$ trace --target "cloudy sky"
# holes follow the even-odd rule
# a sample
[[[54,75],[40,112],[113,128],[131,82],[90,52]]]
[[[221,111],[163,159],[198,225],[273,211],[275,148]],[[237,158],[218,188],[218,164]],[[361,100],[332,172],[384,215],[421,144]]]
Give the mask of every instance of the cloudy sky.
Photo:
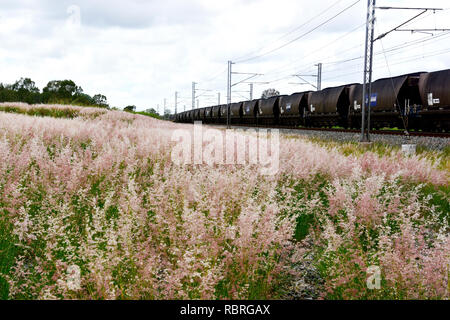
[[[226,103],[227,61],[234,60],[233,71],[243,73],[257,73],[262,75],[254,78],[254,97],[259,97],[264,89],[275,88],[283,94],[315,89],[304,82],[315,83],[316,63],[323,63],[323,87],[362,81],[366,0],[271,0],[122,0],[0,0],[0,82],[12,83],[21,77],[31,77],[41,89],[51,80],[72,79],[89,94],[101,93],[107,96],[110,105],[120,107],[133,104],[140,110],[159,106],[161,111],[165,99],[168,108],[173,111],[175,90],[179,92],[178,111],[191,108],[191,87],[193,81],[197,82],[199,106],[217,104],[219,91],[222,103]],[[430,71],[450,68],[450,32],[416,33],[396,32],[375,43],[374,79],[417,71]],[[377,6],[437,7],[447,10],[426,13],[402,28],[450,28],[449,0],[418,1],[414,0],[377,0]],[[420,12],[409,10],[377,10],[376,35],[386,32]],[[249,99],[249,84],[243,83],[233,87],[232,101]],[[247,75],[233,74],[233,83],[243,80]],[[301,75],[303,80],[292,75]]]

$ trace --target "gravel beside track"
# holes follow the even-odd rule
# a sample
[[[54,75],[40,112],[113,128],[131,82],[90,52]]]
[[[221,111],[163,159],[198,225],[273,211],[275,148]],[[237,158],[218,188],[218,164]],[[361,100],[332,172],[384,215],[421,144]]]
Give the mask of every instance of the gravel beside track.
[[[375,134],[371,134],[370,137],[372,142],[378,142],[393,145],[400,146],[403,144],[410,143],[419,145],[436,150],[441,150],[450,145],[450,138],[415,136],[410,136],[409,139],[401,135]],[[360,141],[361,133],[345,132],[321,131],[309,130],[281,129],[281,132],[288,134],[296,134],[315,137],[343,142]]]
[[[384,134],[372,134],[370,136],[372,142],[378,142],[396,146],[400,146],[403,144],[414,144],[434,150],[442,150],[445,148],[450,146],[450,138],[446,137],[410,136],[408,140],[404,135]],[[354,132],[333,131],[329,130],[327,131],[306,129],[306,130],[299,129],[279,128],[279,129],[282,134],[293,135],[297,135],[309,137],[316,137],[321,139],[338,141],[339,142],[351,142],[360,141],[361,134]],[[248,129],[256,127],[234,126],[230,127],[234,129]],[[213,127],[226,128],[226,125],[212,125]]]

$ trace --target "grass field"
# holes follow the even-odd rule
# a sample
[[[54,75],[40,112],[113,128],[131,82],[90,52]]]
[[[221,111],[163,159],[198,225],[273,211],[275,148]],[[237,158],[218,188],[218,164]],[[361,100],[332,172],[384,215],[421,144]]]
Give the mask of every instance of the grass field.
[[[320,292],[319,299],[450,299],[450,215],[449,158],[447,152],[424,151],[415,156],[404,156],[398,149],[381,146],[363,149],[356,145],[335,143],[281,136],[279,169],[275,175],[262,175],[257,165],[211,165],[203,164],[177,165],[171,159],[173,131],[179,129],[191,131],[193,126],[175,124],[140,115],[101,109],[61,106],[2,105],[0,113],[0,299],[286,299],[293,281],[306,276],[295,267],[308,259],[321,278],[317,283],[305,280]]]

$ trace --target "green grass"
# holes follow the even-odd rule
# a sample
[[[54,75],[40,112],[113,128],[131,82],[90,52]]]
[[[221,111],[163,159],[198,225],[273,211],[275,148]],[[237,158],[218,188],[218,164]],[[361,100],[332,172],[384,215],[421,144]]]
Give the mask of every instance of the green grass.
[[[142,111],[143,112],[133,112],[136,114],[147,116],[158,119],[162,119],[161,118],[158,114],[150,113]]]
[[[430,197],[429,205],[434,207],[439,216],[439,221],[441,224],[450,226],[450,186],[436,186],[429,184],[422,188],[421,193],[422,198],[426,197]]]
[[[80,112],[77,110],[68,108],[62,109],[58,109],[46,107],[33,107],[29,109],[24,109],[19,107],[13,106],[0,106],[0,110],[7,113],[26,114],[24,115],[44,117],[63,118],[72,119],[80,116]],[[103,113],[103,111],[98,111],[100,112],[92,114],[92,117],[95,117]]]
[[[392,145],[380,142],[373,142],[367,145],[363,145],[356,141],[342,142],[316,137],[308,137],[308,140],[323,147],[330,149],[335,148],[341,153],[347,156],[353,155],[358,157],[367,152],[372,152],[381,157],[390,156],[394,153],[400,151],[401,147],[396,145]],[[436,164],[438,169],[443,170],[450,170],[450,146],[446,146],[443,150],[435,150],[423,145],[416,145],[416,154],[431,161],[432,163]]]
[[[296,217],[296,224],[294,238],[297,241],[302,241],[308,236],[312,228],[317,227],[318,221],[316,215],[317,212],[309,212],[306,207],[305,203],[312,200],[315,195],[318,194],[320,198],[320,202],[323,208],[328,208],[329,204],[327,195],[326,194],[326,189],[328,188],[330,181],[325,175],[318,174],[310,180],[293,180],[289,178],[280,181],[279,187],[280,187],[284,184],[292,188],[294,193],[294,197],[289,205],[293,209],[289,212],[285,212],[285,214]],[[282,193],[280,188],[277,188],[278,196],[278,201],[282,203],[286,201],[285,197]]]
[[[15,259],[19,252],[19,249],[14,243],[12,232],[12,227],[6,218],[7,216],[7,210],[1,210],[1,205],[0,207],[1,215],[0,220],[0,300],[4,300],[9,298],[9,285],[5,278],[1,274],[8,274],[10,269],[14,265]]]

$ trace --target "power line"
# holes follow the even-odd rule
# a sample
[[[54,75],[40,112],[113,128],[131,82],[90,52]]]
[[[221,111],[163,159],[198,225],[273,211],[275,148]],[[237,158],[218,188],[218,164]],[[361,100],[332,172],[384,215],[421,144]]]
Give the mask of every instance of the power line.
[[[400,62],[390,64],[391,66],[398,65],[427,58],[439,55],[445,54],[450,52],[450,48],[446,48],[446,49],[430,52],[429,53],[425,55],[423,54],[411,56],[406,60],[403,58],[395,60]],[[324,80],[329,81],[327,80],[332,80],[355,74],[360,74],[360,71],[354,71],[356,72],[347,73],[336,76],[323,79]],[[380,64],[376,64],[377,68],[381,68],[384,67]]]
[[[289,70],[291,74],[295,68],[299,70],[300,66],[292,67],[292,63],[297,62],[295,61],[303,60],[308,57],[317,54],[317,52],[322,50],[326,48],[340,40],[348,36],[364,26],[365,26],[365,22],[364,24],[359,25],[350,31],[343,35],[337,38],[323,46],[317,49],[313,50],[309,53],[282,66],[272,69],[267,72],[264,72],[265,75],[272,74],[279,74]],[[362,43],[355,46],[339,52],[340,53],[348,52],[358,47],[362,47]],[[307,64],[302,63],[301,67],[307,65],[311,65],[315,62],[312,61]],[[322,61],[327,59],[326,58],[318,59]],[[318,60],[316,56],[315,58],[316,62]],[[284,67],[289,66],[289,69]]]
[[[439,40],[443,40],[449,37],[450,32],[446,32],[438,35],[424,37],[410,41],[397,45],[391,47],[386,49],[386,53],[392,52],[399,51],[390,55],[391,56],[403,52],[402,49],[409,47],[413,47],[418,45],[422,45],[423,43],[428,42]],[[329,65],[342,65],[349,62],[360,60],[364,57],[360,55],[360,56],[353,57],[346,59],[333,61],[329,62],[325,62],[324,64]],[[323,72],[329,75],[329,73],[358,66],[361,67],[361,63],[353,65],[342,68],[336,68],[332,69],[328,68]],[[284,79],[290,78],[290,75],[284,76],[275,80],[269,82],[277,82]],[[307,73],[311,71],[311,68],[306,70],[298,71],[301,73]],[[375,53],[376,56],[383,54],[382,50]],[[349,74],[354,74],[359,72],[353,72]],[[323,80],[330,79],[328,78]]]
[[[437,40],[442,37],[444,37],[444,38],[440,40],[442,40],[449,37],[445,37],[444,36],[449,36],[450,32],[449,30],[449,32],[443,33],[439,35],[428,37],[424,40],[423,39],[423,38],[403,43],[404,44],[394,46],[387,49],[383,51],[379,51],[375,53],[375,55],[379,55],[386,53],[398,51],[404,49],[408,47],[413,47],[416,45],[421,45],[426,42],[430,41],[434,41]],[[363,56],[357,56],[357,57],[329,62],[323,63],[328,65],[337,64],[344,64],[348,62],[359,60],[363,58]],[[339,70],[340,69],[327,69],[327,73],[329,71]],[[393,54],[391,55],[393,55],[397,54],[402,52],[401,51]]]
[[[233,61],[238,61],[259,52],[263,49],[269,46],[270,44],[275,43],[289,35],[299,30],[310,23],[312,21],[321,16],[327,12],[338,4],[344,0],[338,0],[317,15],[313,17],[299,26],[281,36],[274,41],[271,42],[262,46],[258,49],[254,51],[253,52],[243,56],[234,58]]]
[[[203,81],[203,83],[206,83],[211,82],[216,79],[221,75],[227,71],[227,68],[224,69],[218,73],[217,73]]]
[[[354,6],[362,0],[357,0],[335,15],[306,32],[282,45],[267,52],[242,60],[237,61],[237,63],[241,63],[250,61],[270,54],[281,49],[306,36],[310,34],[316,30],[329,22],[333,20]]]
[[[308,54],[301,57],[287,64],[264,73],[265,75],[272,74],[280,74],[286,71],[290,73],[295,72],[309,72],[304,70],[298,71],[291,67],[283,69],[286,66],[290,65],[294,62],[299,60],[303,60],[307,57],[312,55],[316,55],[318,51],[322,50],[334,43],[351,34],[360,28],[365,25],[365,21],[364,23],[356,27],[346,34],[337,38],[318,49],[312,51]],[[434,40],[434,38],[438,38],[447,34],[446,32],[445,34],[433,35],[430,39],[428,36],[423,38],[418,39],[394,46],[388,49],[387,52],[389,52],[412,46],[417,43],[421,44],[426,41]],[[348,61],[352,61],[362,59],[364,56],[358,56],[347,59],[340,60],[332,62],[324,62],[324,64],[331,64],[344,63]],[[416,20],[416,22],[424,19],[433,15],[435,16],[444,11],[449,9],[447,8],[443,10],[436,13],[430,13]],[[362,43],[357,45],[339,52],[338,54],[342,54],[353,50],[357,48],[362,47]],[[329,57],[322,58],[315,57],[315,60],[326,61]],[[302,65],[302,67],[310,65],[314,63],[314,61],[310,62]],[[404,25],[408,25],[414,22],[411,21]],[[376,52],[377,55],[383,52]],[[284,77],[281,79],[290,78],[288,77]],[[295,69],[300,68],[298,65]],[[327,74],[329,70],[327,67]]]
[[[361,0],[359,0],[342,10],[337,14],[330,18],[325,21],[306,33],[295,39],[294,39],[280,47],[284,47],[295,41],[296,41],[302,37],[303,37],[324,25],[335,18],[343,13],[358,3]],[[312,21],[316,18],[322,15],[338,4],[340,2],[343,0],[339,0],[334,3],[318,15],[309,20],[305,23],[284,35],[279,38],[281,39],[290,34],[300,29],[305,25]],[[216,74],[211,78],[206,80],[205,82],[210,82],[216,79],[217,78],[227,70],[225,69],[220,72]],[[345,35],[335,40],[335,41],[346,36],[355,30],[352,30],[352,31]],[[263,55],[266,55],[272,52],[268,52]],[[360,29],[361,26],[356,27]],[[279,49],[274,49],[277,50]]]

